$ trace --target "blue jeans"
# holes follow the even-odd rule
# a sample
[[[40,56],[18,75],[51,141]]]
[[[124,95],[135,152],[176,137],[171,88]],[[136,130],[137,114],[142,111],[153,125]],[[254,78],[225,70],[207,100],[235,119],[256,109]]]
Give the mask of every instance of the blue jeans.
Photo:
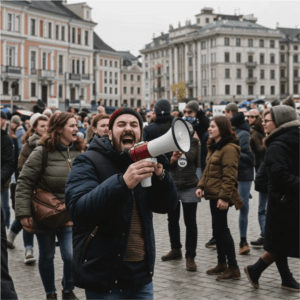
[[[248,218],[249,208],[249,200],[250,192],[252,181],[239,181],[238,184],[238,191],[240,195],[241,199],[243,203],[243,207],[240,209],[239,222],[240,237],[247,237]]]
[[[33,249],[34,237],[34,235],[29,233],[25,230],[24,230],[22,225],[20,221],[17,219],[15,219],[10,229],[13,233],[18,234],[23,228],[23,241],[25,249]]]
[[[46,233],[36,234],[37,239],[39,247],[39,270],[46,294],[52,293],[56,291],[55,284],[54,262],[55,248],[55,236],[57,236],[59,242],[61,255],[62,259],[64,263],[63,270],[63,274],[62,285],[65,293],[73,290],[74,288],[73,280],[71,271],[72,255],[72,227],[67,227],[65,228],[58,229]]]
[[[258,214],[258,218],[261,231],[261,236],[264,237],[265,237],[265,232],[266,214],[267,208],[268,194],[266,193],[259,193],[259,201]]]
[[[10,189],[6,188],[1,192],[1,203],[4,215],[4,219],[5,225],[8,229],[10,226],[10,214],[9,197],[9,190]]]
[[[150,282],[150,283],[143,286],[132,289],[118,290],[112,290],[108,292],[96,292],[88,290],[85,290],[87,300],[92,299],[146,299],[153,300],[153,282]]]

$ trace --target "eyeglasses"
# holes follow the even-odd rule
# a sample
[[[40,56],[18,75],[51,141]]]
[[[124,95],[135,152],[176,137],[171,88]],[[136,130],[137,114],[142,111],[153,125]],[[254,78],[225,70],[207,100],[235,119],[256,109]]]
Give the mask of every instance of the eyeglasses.
[[[254,116],[247,116],[247,118],[251,118],[251,119],[256,117]]]
[[[188,111],[184,110],[184,115],[186,113],[190,114],[194,111],[190,110]]]
[[[267,124],[269,122],[273,122],[273,120],[264,119],[263,118],[262,123],[266,123]]]

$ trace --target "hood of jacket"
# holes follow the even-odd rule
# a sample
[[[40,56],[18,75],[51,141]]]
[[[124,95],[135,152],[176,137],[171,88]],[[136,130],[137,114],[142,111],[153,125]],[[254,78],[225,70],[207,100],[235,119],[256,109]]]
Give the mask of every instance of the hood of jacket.
[[[37,145],[38,140],[42,137],[37,133],[35,133],[37,132],[33,133],[33,135],[28,138],[28,144],[30,147],[34,147],[34,149]]]
[[[209,147],[212,151],[219,150],[220,150],[226,145],[230,143],[236,146],[235,147],[235,148],[239,148],[239,141],[238,139],[234,139],[230,136],[223,138],[219,141],[219,142],[211,144]]]
[[[239,112],[230,119],[230,121],[233,127],[237,128],[235,129],[245,130],[249,132],[250,132],[250,128],[251,129],[249,124],[245,119],[244,113],[243,112]]]
[[[173,121],[174,117],[175,116],[169,115],[157,115],[155,120],[154,123],[160,124],[171,123]]]
[[[272,142],[276,141],[280,141],[284,143],[290,147],[295,147],[299,145],[299,124],[300,124],[298,120],[294,120],[286,123],[277,128],[266,137],[263,142],[266,147],[269,147]]]

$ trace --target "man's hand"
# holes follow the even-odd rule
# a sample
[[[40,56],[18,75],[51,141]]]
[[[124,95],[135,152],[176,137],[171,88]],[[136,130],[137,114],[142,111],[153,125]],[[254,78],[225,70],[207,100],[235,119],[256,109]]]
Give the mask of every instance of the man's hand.
[[[197,189],[195,193],[197,197],[201,199],[203,195],[203,190],[201,189]]]
[[[156,163],[144,160],[140,160],[140,161],[134,163],[130,165],[123,176],[123,178],[126,184],[129,189],[133,189],[141,180],[152,176],[152,173],[155,171],[155,173],[155,174],[159,176],[161,174],[162,170],[162,166],[163,165],[159,164],[156,165]],[[155,166],[157,169],[155,170]],[[160,165],[161,167],[157,166]]]
[[[33,220],[32,217],[25,217],[21,219],[20,220],[20,221],[22,225],[27,227],[31,227],[32,225]]]
[[[182,156],[182,152],[180,151],[174,151],[170,160],[170,162],[171,164],[177,161],[178,161],[178,159]]]
[[[154,172],[158,177],[160,177],[163,171],[163,165],[159,163],[157,163],[154,168],[155,169]]]
[[[219,208],[221,210],[226,210],[228,208],[229,204],[229,203],[221,199],[219,199],[217,203],[217,208]]]

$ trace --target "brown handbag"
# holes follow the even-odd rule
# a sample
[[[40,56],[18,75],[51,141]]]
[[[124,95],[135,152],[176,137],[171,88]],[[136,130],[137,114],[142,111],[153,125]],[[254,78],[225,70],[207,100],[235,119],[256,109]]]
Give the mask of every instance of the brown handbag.
[[[66,210],[65,203],[63,203],[49,191],[42,189],[37,187],[34,191],[31,201],[32,212],[32,216],[35,222],[42,227],[46,229],[57,229],[63,227],[72,226],[68,215]],[[48,153],[45,147],[43,147],[43,152],[42,169],[41,180],[42,182],[47,162],[48,157]],[[43,184],[44,187],[47,188],[47,184]]]

